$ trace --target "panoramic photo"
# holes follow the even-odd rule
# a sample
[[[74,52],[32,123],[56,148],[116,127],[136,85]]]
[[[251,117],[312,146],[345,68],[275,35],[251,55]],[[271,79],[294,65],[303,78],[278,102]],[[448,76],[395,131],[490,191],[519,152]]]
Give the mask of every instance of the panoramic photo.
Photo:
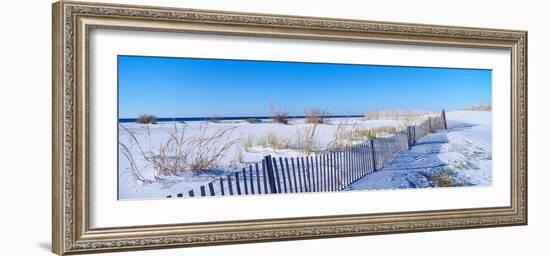
[[[330,193],[355,191],[483,186],[491,186],[492,182],[492,70],[447,68],[386,66],[345,64],[236,60],[127,56],[118,56],[118,200],[159,199],[222,196],[252,196],[295,193]]]

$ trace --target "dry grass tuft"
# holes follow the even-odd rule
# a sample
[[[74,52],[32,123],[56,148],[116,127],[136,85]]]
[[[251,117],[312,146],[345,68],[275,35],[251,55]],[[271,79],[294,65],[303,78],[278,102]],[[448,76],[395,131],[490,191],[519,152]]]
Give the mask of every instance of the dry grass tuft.
[[[356,128],[356,123],[352,123],[350,120],[346,118],[338,123],[332,138],[327,147],[330,150],[340,150],[344,149],[349,146],[353,145],[354,138],[353,137],[353,132]]]
[[[327,120],[328,112],[318,107],[310,107],[312,108],[307,108],[304,110],[305,116],[305,122],[311,124],[326,124]]]
[[[256,145],[257,145],[264,148],[271,148],[275,150],[279,150],[281,149],[288,148],[290,144],[290,140],[286,138],[279,137],[278,135],[271,131],[270,131],[256,141]]]
[[[417,110],[412,109],[414,110],[383,110],[366,112],[365,111],[363,120],[371,120],[392,119],[396,120],[403,119],[414,119],[419,118],[428,114],[429,113],[427,111]]]
[[[492,107],[491,104],[482,104],[478,105],[473,105],[466,108],[463,110],[474,111],[492,111]]]
[[[269,107],[269,112],[273,123],[288,124],[288,112],[284,110],[277,109],[271,99],[270,98]]]
[[[185,134],[185,128],[181,129],[174,123],[173,129],[169,132],[169,138],[158,145],[151,144],[151,133],[148,125],[147,128],[147,135],[143,142],[139,140],[134,132],[123,126],[120,126],[130,137],[132,145],[137,147],[138,157],[153,165],[155,179],[160,179],[164,176],[176,175],[181,172],[189,171],[194,172],[215,169],[219,167],[221,159],[224,157],[228,150],[239,143],[241,139],[230,139],[233,128],[222,129],[215,131],[209,135],[207,133],[208,129],[207,125],[201,126],[200,131],[198,136],[188,137]],[[140,180],[145,180],[137,168],[136,157],[126,144],[119,143],[122,152],[130,163],[135,179]]]
[[[378,111],[368,111],[370,112],[366,112],[362,115],[364,115],[364,120],[378,120],[380,116]]]
[[[302,126],[297,129],[296,143],[295,147],[299,150],[303,152],[308,154],[314,151],[317,147],[319,143],[318,141],[318,137],[316,132],[318,123],[309,123],[311,124],[306,124]]]
[[[254,145],[254,138],[250,136],[247,136],[243,142],[243,148],[246,152],[250,152],[250,151]]]
[[[422,118],[418,116],[407,116],[403,118],[401,122],[401,125],[405,127],[408,126],[413,126],[418,124]]]
[[[145,114],[140,114],[137,119],[137,123],[142,124],[156,124],[157,122],[157,118],[155,115]]]
[[[358,142],[362,142],[376,137],[380,137],[396,133],[401,131],[406,128],[399,126],[388,126],[372,128],[365,128],[357,127],[357,123],[352,123],[347,118],[339,123],[334,133],[331,141],[328,145],[328,150],[342,150],[347,147],[352,146]]]
[[[288,113],[284,111],[278,111],[273,113],[271,117],[271,118],[274,123],[284,124],[288,124],[289,120],[288,119]]]
[[[369,140],[374,137],[376,137],[377,133],[374,130],[370,129],[366,129],[362,128],[364,129],[354,129],[351,133],[350,137],[353,139],[358,140]]]
[[[230,162],[229,166],[230,166],[236,169],[237,167],[241,166],[244,162],[244,157],[243,146],[241,145],[237,148],[235,156],[236,157],[232,160]]]

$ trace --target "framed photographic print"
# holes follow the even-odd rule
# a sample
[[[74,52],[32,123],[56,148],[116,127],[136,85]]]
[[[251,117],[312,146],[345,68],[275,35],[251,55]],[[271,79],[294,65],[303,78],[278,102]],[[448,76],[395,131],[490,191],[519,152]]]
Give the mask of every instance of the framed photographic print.
[[[245,13],[61,1],[53,5],[53,252],[60,254],[207,245],[489,227],[527,224],[527,32],[520,31]]]

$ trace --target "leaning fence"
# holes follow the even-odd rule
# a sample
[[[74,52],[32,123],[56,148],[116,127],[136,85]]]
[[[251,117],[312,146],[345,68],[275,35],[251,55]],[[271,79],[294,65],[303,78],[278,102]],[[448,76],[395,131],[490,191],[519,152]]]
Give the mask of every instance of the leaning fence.
[[[274,157],[267,155],[260,161],[250,164],[238,171],[226,176],[218,178],[196,188],[174,195],[168,195],[166,198],[181,197],[251,195],[289,193],[326,192],[343,190],[352,183],[370,173],[381,169],[400,152],[409,149],[428,133],[447,128],[445,114],[443,110],[440,116],[432,117],[414,126],[408,126],[405,131],[398,132],[385,137],[366,140],[351,146],[314,155],[295,157]]]

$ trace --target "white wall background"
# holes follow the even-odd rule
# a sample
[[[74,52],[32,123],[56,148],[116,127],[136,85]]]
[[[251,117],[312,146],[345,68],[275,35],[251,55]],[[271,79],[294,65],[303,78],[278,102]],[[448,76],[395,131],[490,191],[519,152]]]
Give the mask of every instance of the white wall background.
[[[550,142],[546,130],[550,91],[547,61],[550,56],[550,35],[546,26],[550,21],[544,1],[479,1],[465,0],[449,2],[432,0],[398,1],[359,1],[344,0],[332,1],[286,0],[239,1],[235,0],[170,1],[120,0],[116,2],[190,7],[194,8],[346,18],[514,29],[529,30],[529,66],[529,226],[360,237],[267,243],[120,253],[114,255],[332,255],[352,254],[395,255],[401,254],[414,255],[506,255],[510,254],[543,255],[548,251],[543,242],[548,242],[548,229],[550,225],[550,186],[550,172],[545,164],[547,148]],[[51,83],[51,2],[42,0],[28,1],[10,1],[3,3],[0,19],[0,197],[0,236],[2,240],[0,255],[50,255],[51,192]]]

